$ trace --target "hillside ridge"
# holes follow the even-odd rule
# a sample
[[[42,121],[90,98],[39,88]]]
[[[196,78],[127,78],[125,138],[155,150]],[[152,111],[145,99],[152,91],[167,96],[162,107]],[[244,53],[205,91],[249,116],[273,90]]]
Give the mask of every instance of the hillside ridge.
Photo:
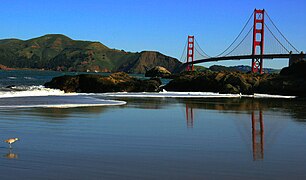
[[[147,69],[150,69],[156,66],[162,66],[171,71],[175,71],[182,63],[176,59],[169,56],[167,56],[155,51],[129,52],[122,50],[112,49],[97,41],[92,41],[74,40],[62,34],[47,34],[42,36],[26,40],[22,40],[14,38],[0,40],[0,64],[10,68],[20,68],[41,69],[61,71],[85,71],[114,72],[123,71],[129,73],[145,73]]]

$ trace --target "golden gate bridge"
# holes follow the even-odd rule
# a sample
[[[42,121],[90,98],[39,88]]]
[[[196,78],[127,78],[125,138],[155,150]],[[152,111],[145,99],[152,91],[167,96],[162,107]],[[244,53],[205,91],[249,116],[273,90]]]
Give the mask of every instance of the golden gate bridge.
[[[235,60],[252,59],[251,67],[253,73],[263,73],[263,59],[289,59],[289,65],[294,62],[302,60],[306,60],[306,55],[295,48],[277,27],[268,14],[264,9],[260,10],[256,8],[253,13],[252,13],[240,32],[234,40],[224,51],[219,54],[215,56],[209,56],[199,45],[196,40],[194,36],[189,36],[185,45],[183,55],[182,53],[181,61],[186,61],[183,59],[187,59],[186,63],[184,63],[187,71],[194,71],[194,64],[216,61]],[[253,24],[251,20],[253,16]]]

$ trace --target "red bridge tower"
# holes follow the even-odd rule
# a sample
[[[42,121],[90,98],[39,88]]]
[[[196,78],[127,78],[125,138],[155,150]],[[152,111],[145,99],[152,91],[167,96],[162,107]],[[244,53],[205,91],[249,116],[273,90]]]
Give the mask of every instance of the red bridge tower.
[[[265,10],[259,10],[255,9],[254,12],[254,20],[253,33],[253,37],[252,56],[253,54],[252,63],[252,72],[255,73],[259,72],[261,75],[263,72],[263,60],[262,55],[264,54],[264,16]],[[261,57],[257,58],[254,57],[254,55],[259,55],[257,54],[261,55]]]
[[[194,64],[189,65],[188,63],[191,62],[195,61],[194,60],[194,36],[188,36],[188,42],[187,46],[188,44],[187,51],[187,69],[185,70],[189,71],[193,71],[194,69]]]

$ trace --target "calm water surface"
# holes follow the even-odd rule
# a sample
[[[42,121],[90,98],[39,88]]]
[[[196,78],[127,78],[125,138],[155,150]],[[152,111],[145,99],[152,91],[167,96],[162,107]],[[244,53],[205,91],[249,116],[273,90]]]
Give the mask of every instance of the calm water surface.
[[[106,107],[70,108],[66,109],[46,108],[4,109],[0,110],[0,138],[19,137],[20,141],[13,144],[13,149],[9,150],[4,142],[0,143],[0,179],[306,179],[306,100],[252,99],[196,99],[190,100],[166,98],[162,99],[116,99],[128,101],[125,106]]]

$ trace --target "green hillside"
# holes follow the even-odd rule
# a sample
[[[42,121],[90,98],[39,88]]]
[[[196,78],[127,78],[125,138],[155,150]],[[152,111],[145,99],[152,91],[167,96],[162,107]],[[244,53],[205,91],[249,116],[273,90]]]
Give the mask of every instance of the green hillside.
[[[73,40],[66,36],[59,34],[49,34],[41,37],[30,39],[25,41],[17,39],[6,39],[0,40],[0,64],[13,68],[28,68],[43,69],[63,71],[88,71],[111,72],[122,71],[130,73],[145,73],[145,70],[158,66],[162,66],[173,72],[177,68],[182,64],[177,59],[164,55],[158,52],[147,51],[136,53],[126,52],[122,50],[111,49],[107,47],[99,42]]]

